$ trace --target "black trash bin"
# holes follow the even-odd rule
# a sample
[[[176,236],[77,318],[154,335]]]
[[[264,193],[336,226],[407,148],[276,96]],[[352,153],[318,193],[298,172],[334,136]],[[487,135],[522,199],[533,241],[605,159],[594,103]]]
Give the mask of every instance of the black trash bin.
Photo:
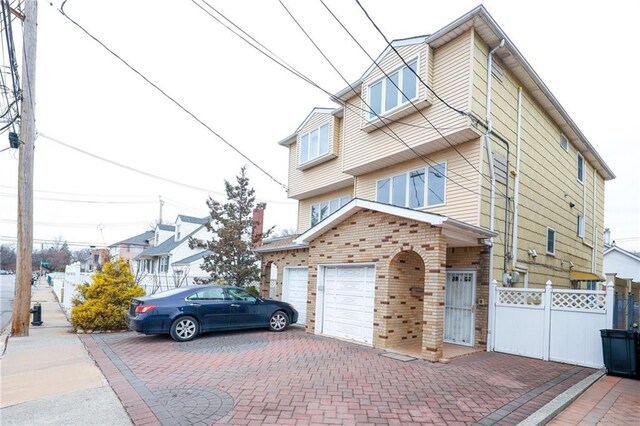
[[[602,329],[601,333],[604,363],[607,370],[607,375],[612,375],[626,377],[640,380],[640,336],[637,332],[633,331],[606,329]]]

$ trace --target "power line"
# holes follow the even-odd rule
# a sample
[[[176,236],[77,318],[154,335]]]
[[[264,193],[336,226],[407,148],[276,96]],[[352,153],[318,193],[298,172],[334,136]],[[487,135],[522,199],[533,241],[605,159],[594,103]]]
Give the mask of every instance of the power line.
[[[58,10],[63,16],[106,50],[155,89],[186,113],[206,129],[245,159],[273,181],[287,191],[287,187],[236,147],[230,142],[199,118],[193,113],[174,98],[149,79],[106,45],[77,22],[67,15],[64,11],[64,1],[62,5]]]
[[[58,139],[49,136],[43,133],[39,133],[40,136],[46,139],[86,155],[139,174],[155,179],[170,183],[179,186],[223,197],[226,197],[226,194],[206,188],[189,184],[157,175],[129,166],[117,162],[87,151],[64,142]],[[276,204],[292,204],[294,203],[275,200],[258,200]]]
[[[425,87],[439,100],[447,107],[461,115],[465,116],[469,116],[469,114],[454,107],[449,104],[436,93],[413,69],[411,69],[404,59],[397,50],[387,38],[370,16],[366,10],[362,5],[359,0],[355,0],[366,16],[371,23],[383,38],[389,47],[396,53],[399,58],[403,61],[404,65],[408,67]]]
[[[463,159],[483,178],[487,180],[503,197],[507,196],[491,181],[489,177],[484,174],[463,154],[457,148],[439,129],[434,126],[429,119],[417,106],[412,99],[409,98],[398,85],[387,73],[369,53],[326,4],[324,0],[320,0],[321,3],[329,13],[373,63],[383,74],[389,83],[390,81],[398,91],[410,104],[431,126],[448,144]],[[422,80],[418,73],[410,67],[397,50],[392,46],[396,53],[411,72],[419,78],[422,83]],[[460,112],[448,104],[432,89],[423,82],[424,85],[442,102],[447,106],[457,112]],[[466,113],[463,113],[464,116],[470,116]],[[377,27],[372,20],[373,25]]]
[[[42,200],[60,202],[71,203],[94,204],[156,204],[156,201],[121,201],[99,200],[79,200],[67,199],[51,197],[33,197],[37,200]],[[0,192],[0,196],[5,197],[16,198],[18,194],[14,194],[4,193]]]
[[[376,115],[376,117],[395,137],[399,141],[403,144],[415,155],[429,166],[434,166],[429,161],[434,161],[427,156],[419,153],[398,135],[369,104],[364,98],[352,85],[337,68],[302,26],[281,0],[278,0],[281,5],[303,33],[323,57],[349,87],[353,93],[357,95],[371,112]],[[444,177],[461,188],[481,197],[483,195],[469,188],[468,188],[454,180],[446,173]],[[372,123],[378,130],[382,129],[373,122]],[[431,188],[427,188],[436,195],[437,195]],[[461,176],[454,172],[453,173],[459,176]],[[464,177],[465,179],[469,180],[468,178]]]
[[[266,57],[294,75],[332,97],[333,93],[323,88],[294,67],[286,62],[232,21],[221,12],[208,3],[206,0],[202,0],[208,7],[253,41],[253,43],[243,36],[239,34],[228,25],[202,7],[201,5],[192,0],[194,4],[227,29],[250,46]],[[422,155],[418,153],[411,147],[387,125],[386,121],[402,124],[407,124],[400,121],[394,121],[388,120],[383,117],[378,116],[382,124],[391,131],[393,135],[387,132],[375,123],[373,123],[374,127],[389,137],[402,143],[406,146],[419,158],[427,164],[431,165]],[[344,107],[352,111],[359,111],[366,112],[370,111],[348,102],[344,102]],[[445,178],[466,190],[481,197],[487,197],[481,194],[463,186],[454,180],[447,174]],[[452,173],[470,182],[469,178],[452,171]],[[344,77],[342,79],[349,83]],[[367,103],[361,98],[365,104]]]
[[[48,222],[34,222],[35,225],[51,227],[76,228],[126,228],[144,226],[149,222],[132,222],[110,223],[80,223],[58,222]],[[17,222],[15,219],[0,218],[0,223],[8,223],[13,224]]]
[[[75,196],[81,196],[102,197],[135,198],[152,198],[157,199],[157,196],[148,194],[147,195],[139,194],[141,195],[125,194],[107,194],[85,193],[80,193],[60,191],[42,190],[34,189],[34,192],[38,192],[52,194],[57,194]],[[0,185],[0,188],[15,190],[18,188],[4,185]]]

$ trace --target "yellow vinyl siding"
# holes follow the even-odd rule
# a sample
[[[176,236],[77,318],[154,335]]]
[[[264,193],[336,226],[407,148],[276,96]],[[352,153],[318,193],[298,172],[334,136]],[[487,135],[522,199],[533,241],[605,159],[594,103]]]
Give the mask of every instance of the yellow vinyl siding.
[[[375,201],[376,199],[376,184],[378,180],[420,168],[424,168],[442,162],[447,162],[447,178],[445,182],[445,205],[434,207],[426,207],[422,210],[445,215],[478,226],[478,182],[481,175],[473,168],[480,169],[479,149],[480,141],[476,140],[457,146],[458,150],[469,162],[451,148],[429,155],[428,164],[417,158],[386,168],[375,171],[358,177],[355,192],[355,197]]]
[[[302,233],[310,228],[311,220],[311,206],[315,204],[346,196],[353,197],[353,187],[349,187],[340,190],[334,191],[317,196],[305,199],[299,202],[298,213],[297,233]]]
[[[337,118],[330,114],[317,113],[312,116],[298,132],[298,141],[290,145],[289,162],[289,197],[299,199],[314,193],[326,192],[334,186],[347,186],[351,184],[352,177],[341,172],[340,146],[341,146],[340,138],[342,130],[342,120]],[[299,170],[299,137],[304,134],[326,123],[330,123],[330,150],[336,157],[303,170]]]
[[[577,150],[570,140],[568,152],[560,146],[561,129],[529,94],[523,90],[522,97],[522,112],[518,239],[517,263],[528,268],[530,286],[542,286],[549,278],[558,286],[569,286],[569,262],[573,262],[575,270],[591,271],[593,247],[593,166],[584,158],[585,176],[584,185],[577,180]],[[505,66],[501,83],[494,75],[492,82],[492,123],[494,131],[508,141],[510,146],[510,169],[515,171],[517,118],[517,90],[520,83]],[[486,67],[488,46],[477,36],[474,45],[473,113],[484,120],[486,113]],[[496,196],[496,231],[500,236],[494,241],[494,277],[500,281],[503,265],[504,239],[504,199],[505,185],[497,184],[498,192]],[[596,173],[596,232],[601,234],[603,225],[603,198],[604,182],[603,177]],[[489,202],[490,186],[487,181],[482,181],[483,200],[481,204],[481,226],[489,227],[490,206]],[[546,255],[546,236],[547,226],[556,230],[556,245],[555,256]],[[585,213],[585,239],[577,237],[577,215]],[[596,274],[602,274],[602,259],[601,239],[599,234],[596,243],[597,257]],[[492,142],[494,153],[506,156],[504,144],[493,137]],[[514,176],[509,174],[509,196],[513,197]],[[484,154],[483,161],[484,172],[489,176],[488,160]],[[535,260],[527,254],[528,249],[535,249],[538,255]],[[512,235],[510,231],[509,246]],[[512,266],[509,260],[508,269]]]
[[[345,138],[348,142],[344,147],[344,171],[358,175],[384,167],[388,167],[416,157],[404,144],[395,138],[389,129],[383,126],[368,133],[361,130],[362,122],[367,113],[347,105],[345,112]],[[434,90],[451,105],[463,111],[469,110],[469,100],[471,60],[471,32],[467,32],[451,42],[433,51],[431,56],[425,53],[431,48],[423,44],[402,47],[400,50],[404,58],[412,58],[422,49],[421,58],[433,57],[432,73]],[[424,153],[437,151],[448,145],[444,141],[436,142],[440,137],[419,112],[415,112],[388,125],[392,130],[410,146]],[[460,131],[469,125],[469,120],[453,111],[437,100],[433,100],[433,105],[422,110],[423,114],[446,135],[451,136],[454,143],[470,139],[467,134],[466,139],[460,139]],[[391,70],[402,64],[392,51],[384,59],[385,70]],[[347,102],[361,105],[362,109],[367,110],[366,105],[355,95]],[[372,77],[363,83],[363,98],[367,99],[367,84],[376,80]],[[420,72],[423,76],[426,72],[425,61],[420,62]],[[420,84],[420,91],[427,90]]]

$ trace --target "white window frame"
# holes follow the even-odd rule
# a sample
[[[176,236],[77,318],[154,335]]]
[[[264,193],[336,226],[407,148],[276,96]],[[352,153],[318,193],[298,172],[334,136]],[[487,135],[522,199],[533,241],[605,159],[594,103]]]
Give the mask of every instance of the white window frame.
[[[577,179],[580,183],[585,184],[586,170],[584,156],[583,156],[579,153],[577,153],[577,161],[576,165],[577,169]],[[582,169],[580,173],[580,170],[580,162],[582,165]]]
[[[560,137],[560,144],[563,149],[568,152],[569,142],[567,137],[563,134],[561,134]]]
[[[584,239],[585,235],[585,219],[583,215],[578,213],[577,218],[577,236]]]
[[[317,203],[312,204],[310,210],[310,223],[312,227],[316,225],[324,220],[336,211],[351,201],[351,196],[350,195],[322,201]],[[327,205],[327,211],[326,216],[322,217],[321,214],[321,207],[324,203]],[[318,208],[318,220],[315,224],[313,221],[313,214],[314,208]],[[338,207],[332,209],[332,202],[337,202]]]
[[[392,203],[393,197],[393,186],[392,182],[394,177],[405,175],[405,203],[402,207],[412,208],[409,203],[410,199],[410,188],[411,174],[416,172],[423,171],[425,178],[423,198],[423,205],[414,208],[419,209],[429,207],[438,207],[446,205],[447,183],[446,178],[448,170],[448,165],[446,161],[445,161],[429,165],[425,167],[410,170],[403,173],[399,173],[380,179],[376,180],[376,192],[375,199],[376,201],[391,205],[396,205]],[[444,169],[444,175],[443,202],[436,204],[429,204],[428,200],[430,180],[429,177],[429,168],[432,167],[440,166],[442,165]],[[378,193],[379,183],[386,180],[389,181],[389,201],[379,201],[379,195]]]
[[[555,229],[551,227],[547,227],[545,242],[546,240],[545,248],[546,254],[555,256],[556,250],[557,237],[557,233]],[[549,231],[553,231],[553,251],[549,251]]]
[[[161,256],[159,260],[158,272],[160,273],[164,273],[168,272],[169,261],[169,257],[167,256]]]
[[[416,85],[416,92],[414,97],[409,99],[405,102],[403,102],[405,96],[402,90],[403,84],[403,70],[409,68],[404,64],[388,72],[381,77],[367,85],[367,104],[370,111],[366,114],[368,121],[372,121],[378,118],[378,116],[383,116],[393,112],[402,108],[411,102],[416,101],[419,97],[420,81],[418,76],[420,76],[420,60],[419,55],[405,62],[409,65],[415,62],[416,66],[415,75],[412,73],[415,77]],[[390,76],[398,71],[398,80],[397,85],[399,89],[397,89],[398,102],[396,106],[385,111],[387,84],[391,84],[390,79],[386,76]],[[371,100],[371,87],[379,83],[382,82],[381,95],[381,108],[379,114],[374,113],[373,110]]]
[[[332,127],[331,123],[327,122],[303,134],[299,135],[299,165],[303,165],[330,154],[331,153],[332,135]],[[311,152],[311,134],[316,131],[318,135],[318,150],[317,155],[313,156]],[[321,130],[323,127],[327,127],[327,152],[320,152],[321,142]],[[306,136],[307,151],[307,159],[302,158],[304,139]]]

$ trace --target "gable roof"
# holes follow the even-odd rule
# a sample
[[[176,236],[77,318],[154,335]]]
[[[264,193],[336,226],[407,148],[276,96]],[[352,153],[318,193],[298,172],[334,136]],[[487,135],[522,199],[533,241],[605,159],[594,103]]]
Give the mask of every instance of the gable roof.
[[[209,218],[210,217],[199,218],[191,216],[183,215],[178,215],[176,221],[179,219],[183,222],[193,223],[198,224],[204,224],[208,222]]]
[[[148,241],[154,237],[154,231],[145,231],[144,233],[140,234],[110,245],[109,247],[115,247],[121,245],[148,245]]]
[[[394,47],[402,45],[426,42],[431,48],[438,48],[472,28],[491,47],[498,46],[501,40],[505,41],[504,47],[496,51],[504,65],[512,71],[528,92],[554,121],[577,148],[582,155],[591,163],[605,180],[615,179],[615,175],[551,92],[524,57],[488,12],[484,6],[480,5],[469,12],[431,35],[392,41]],[[359,92],[364,79],[379,60],[390,52],[389,45],[359,80],[335,94],[331,99],[336,102],[341,103],[353,96],[351,86]]]
[[[449,240],[463,241],[476,243],[480,239],[485,239],[497,236],[497,233],[442,215],[377,202],[355,198],[321,222],[310,228],[298,237],[292,242],[298,244],[306,244],[323,234],[330,229],[356,213],[363,210],[371,210],[421,222],[428,223],[434,226],[442,228],[445,234]]]
[[[192,236],[203,228],[204,228],[204,225],[200,225],[200,226],[184,237],[178,241],[175,240],[175,238],[169,238],[160,244],[156,246],[150,247],[145,250],[135,257],[135,259],[143,257],[148,257],[166,255],[170,254],[170,252],[180,245],[187,241]]]
[[[620,253],[638,262],[640,262],[640,256],[639,256],[632,252],[623,249],[615,245],[610,245],[609,248],[604,251],[603,256],[615,251]]]
[[[282,140],[277,143],[283,146],[289,146],[297,140],[297,135],[301,128],[303,128],[308,122],[315,114],[333,114],[336,108],[325,108],[315,107],[307,116],[303,122],[298,126],[294,133],[288,136]]]
[[[253,252],[263,253],[275,251],[285,250],[299,248],[303,248],[307,246],[307,244],[297,244],[293,242],[300,234],[296,234],[292,235],[281,237],[272,238],[267,240],[264,240],[260,246],[253,248]]]
[[[213,254],[213,252],[209,250],[203,250],[202,252],[195,254],[180,260],[172,263],[174,265],[188,265],[206,256]]]
[[[163,224],[159,224],[158,223],[157,228],[164,231],[171,231],[171,232],[175,231],[175,227],[172,225]]]

